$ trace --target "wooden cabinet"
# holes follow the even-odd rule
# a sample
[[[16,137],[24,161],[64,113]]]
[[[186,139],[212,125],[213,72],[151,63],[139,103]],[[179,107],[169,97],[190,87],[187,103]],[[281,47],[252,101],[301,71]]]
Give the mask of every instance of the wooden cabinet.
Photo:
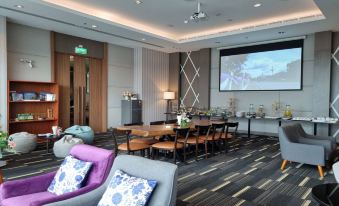
[[[58,86],[56,83],[40,82],[18,81],[8,81],[8,129],[10,134],[21,132],[26,132],[34,134],[45,133],[50,133],[52,126],[59,124],[58,117],[58,107],[59,95]],[[20,93],[31,92],[37,93],[38,95],[41,93],[50,93],[55,95],[55,100],[51,101],[28,100],[22,101],[13,101],[11,97],[12,92]],[[27,120],[16,120],[18,114],[24,114],[29,113],[33,115],[33,119]]]

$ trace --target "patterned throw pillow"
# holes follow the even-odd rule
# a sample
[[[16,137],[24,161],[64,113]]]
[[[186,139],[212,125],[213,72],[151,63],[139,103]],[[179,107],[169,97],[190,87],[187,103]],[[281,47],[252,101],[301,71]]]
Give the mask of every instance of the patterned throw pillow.
[[[91,168],[92,164],[91,162],[87,162],[80,160],[77,159],[70,155],[64,159],[64,160],[56,174],[53,180],[48,188],[48,191],[57,195],[61,195],[67,193],[75,191],[82,187],[82,184],[86,177],[90,168]]]
[[[146,205],[147,201],[149,200],[152,193],[157,183],[155,180],[148,180],[136,177],[130,176],[122,171],[121,170],[117,170],[111,180],[105,192],[98,205],[99,206],[141,206]]]

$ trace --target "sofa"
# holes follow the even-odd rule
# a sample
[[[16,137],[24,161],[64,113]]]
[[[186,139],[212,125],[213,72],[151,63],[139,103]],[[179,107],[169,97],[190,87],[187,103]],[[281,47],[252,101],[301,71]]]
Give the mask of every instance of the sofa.
[[[156,180],[158,184],[155,189],[147,206],[173,206],[176,204],[177,186],[177,180],[178,172],[177,165],[165,162],[150,160],[142,157],[127,155],[120,155],[114,159],[114,163],[111,169],[109,176],[103,185],[94,190],[84,194],[75,197],[71,199],[60,201],[45,205],[48,206],[97,206],[107,187],[110,181],[116,170],[121,170],[133,176],[149,179]]]
[[[49,173],[24,179],[9,181],[0,185],[0,206],[39,206],[72,198],[93,191],[103,184],[107,177],[112,166],[114,158],[112,151],[99,148],[92,146],[81,144],[83,145],[77,145],[73,147],[70,153],[75,158],[93,163],[91,170],[83,187],[76,191],[67,193],[59,196],[49,192],[47,190],[54,177],[56,172]]]
[[[327,162],[331,162],[333,155],[336,150],[336,141],[328,137],[322,137],[310,135],[305,132],[300,124],[289,124],[279,127],[279,138],[281,154],[283,161],[281,166],[281,170],[284,170],[288,160],[289,161],[301,163],[312,165],[317,165],[320,176],[322,177],[324,176],[322,167],[326,165]]]

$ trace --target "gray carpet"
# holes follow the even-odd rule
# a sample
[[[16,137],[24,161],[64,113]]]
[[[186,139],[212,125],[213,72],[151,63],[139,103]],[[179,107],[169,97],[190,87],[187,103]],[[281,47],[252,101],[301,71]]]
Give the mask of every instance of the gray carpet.
[[[186,163],[178,162],[179,170],[177,206],[188,205],[200,205],[204,206],[213,205],[244,205],[272,205],[276,206],[283,205],[318,205],[311,197],[311,188],[316,185],[335,181],[334,177],[331,171],[327,171],[324,178],[320,178],[316,167],[294,163],[288,163],[285,171],[281,173],[280,169],[281,159],[277,137],[260,136],[256,136],[250,139],[243,137],[238,137],[230,141],[230,150],[227,154],[221,153],[207,159],[206,160],[202,154],[197,162],[193,157],[189,157]],[[9,163],[6,167],[2,168],[4,175],[6,181],[40,174],[56,170],[63,159],[54,158],[52,153],[47,154],[44,145],[40,145],[38,149],[30,154],[20,155],[10,155],[5,157]],[[95,139],[95,145],[102,148],[111,149],[114,147],[109,134],[100,134]],[[164,161],[173,161],[170,158],[160,157]]]

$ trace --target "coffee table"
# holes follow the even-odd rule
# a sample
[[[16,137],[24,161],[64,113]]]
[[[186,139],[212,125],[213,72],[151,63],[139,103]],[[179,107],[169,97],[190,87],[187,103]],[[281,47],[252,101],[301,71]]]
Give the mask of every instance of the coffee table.
[[[335,183],[330,183],[326,184],[321,184],[316,186],[312,188],[312,197],[322,206],[334,206],[339,205],[339,184]]]
[[[50,143],[52,143],[60,139],[61,136],[59,135],[60,136],[56,135],[42,135],[38,136],[38,139],[42,140],[42,141],[46,142],[46,153],[49,153],[49,147]]]

